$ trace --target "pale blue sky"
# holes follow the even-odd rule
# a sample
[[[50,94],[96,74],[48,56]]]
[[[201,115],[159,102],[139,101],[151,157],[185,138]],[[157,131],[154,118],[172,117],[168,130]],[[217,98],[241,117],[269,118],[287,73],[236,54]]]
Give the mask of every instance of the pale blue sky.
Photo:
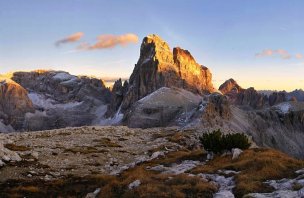
[[[142,37],[155,32],[168,42],[171,47],[179,46],[190,51],[199,63],[208,66],[213,74],[214,82],[217,86],[226,79],[233,77],[244,87],[254,86],[258,89],[287,89],[304,88],[304,58],[300,58],[304,53],[304,11],[304,0],[209,0],[156,0],[152,1],[134,0],[118,0],[114,1],[92,0],[0,0],[0,73],[17,70],[52,69],[66,70],[74,74],[85,74],[99,76],[126,77],[130,75],[139,56],[139,50]],[[123,47],[119,46],[109,49],[103,49],[74,51],[83,42],[94,44],[98,35],[107,34],[121,35],[131,33],[139,36],[139,42],[130,44]],[[55,42],[77,32],[83,32],[84,36],[77,42],[63,44],[58,47],[54,46]],[[262,54],[256,58],[257,52]]]

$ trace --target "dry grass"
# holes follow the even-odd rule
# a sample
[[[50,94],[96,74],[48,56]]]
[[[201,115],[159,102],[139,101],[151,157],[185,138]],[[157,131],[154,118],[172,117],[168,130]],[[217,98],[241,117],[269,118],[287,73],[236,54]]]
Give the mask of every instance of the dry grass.
[[[185,160],[194,160],[203,161],[204,158],[205,160],[206,155],[203,151],[199,149],[193,150],[183,149],[185,150],[181,150],[174,152],[169,153],[164,157],[160,159],[157,159],[153,161],[155,165],[156,164],[169,165],[173,163],[179,163]]]
[[[99,143],[95,146],[104,147],[122,147],[122,146],[108,138],[100,138],[102,139],[95,140],[92,142],[96,142]]]
[[[76,153],[84,154],[99,153],[103,153],[108,152],[107,150],[103,149],[98,149],[94,147],[74,147],[72,148],[68,148],[63,151],[66,152],[71,152],[75,154]]]
[[[161,174],[155,171],[151,171],[147,170],[147,166],[154,166],[160,164],[168,165],[173,163],[177,163],[180,161],[188,159],[196,159],[201,158],[203,153],[197,150],[195,151],[190,151],[187,150],[183,151],[179,151],[170,153],[164,158],[159,159],[149,162],[144,163],[132,169],[127,170],[118,178],[107,183],[101,190],[103,192],[101,197],[142,197],[146,198],[161,197],[213,197],[213,193],[217,190],[215,186],[207,182],[202,181],[199,177],[194,176],[192,177],[186,174],[176,175]],[[132,190],[128,190],[128,185],[136,180],[140,180],[142,185]]]
[[[12,151],[27,151],[32,150],[30,148],[22,145],[9,144],[5,144],[4,147]]]
[[[168,137],[167,139],[172,142],[175,143],[183,145],[185,145],[185,140],[190,138],[189,136],[183,133],[179,132],[177,133],[176,133],[173,135]]]
[[[230,156],[221,157],[217,157],[204,166],[200,166],[192,170],[191,173],[197,174],[198,173],[214,173],[218,170],[222,169],[226,169],[238,171],[242,171],[236,177],[236,186],[234,190],[236,197],[241,197],[247,193],[256,192],[269,192],[273,189],[262,182],[272,179],[279,179],[286,178],[294,176],[294,171],[304,167],[304,161],[298,160],[291,157],[278,151],[270,149],[250,149],[245,151],[237,160],[232,160]]]
[[[39,192],[39,188],[35,186],[22,186],[18,187],[14,190],[19,191],[21,191],[27,193],[35,193]]]

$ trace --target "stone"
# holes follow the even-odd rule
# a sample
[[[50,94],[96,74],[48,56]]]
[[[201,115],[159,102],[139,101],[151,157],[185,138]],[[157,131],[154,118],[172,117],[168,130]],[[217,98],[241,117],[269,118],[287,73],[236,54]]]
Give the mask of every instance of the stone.
[[[134,181],[128,185],[129,190],[130,189],[133,189],[137,187],[141,184],[141,181],[140,180],[136,180]]]
[[[1,167],[6,165],[0,158],[0,167]]]
[[[224,190],[226,191],[221,191],[214,194],[213,198],[234,198],[235,197],[233,193],[230,191]]]
[[[90,193],[89,193],[84,197],[87,198],[96,198],[99,193],[100,193],[101,189],[99,188],[97,188],[94,192]]]
[[[211,160],[215,157],[214,156],[213,152],[208,152],[207,156],[207,160]]]
[[[160,151],[156,151],[158,152],[154,152],[151,156],[151,159],[154,159],[159,157],[163,157],[164,156],[164,152]]]
[[[37,151],[33,151],[32,153],[31,151],[31,156],[35,158],[37,160],[39,156],[39,153]]]
[[[302,188],[298,191],[298,196],[302,198],[303,196],[304,198],[304,187]]]
[[[241,149],[237,148],[233,148],[231,152],[232,152],[232,157],[233,161],[234,159],[238,159],[240,155],[243,151]]]

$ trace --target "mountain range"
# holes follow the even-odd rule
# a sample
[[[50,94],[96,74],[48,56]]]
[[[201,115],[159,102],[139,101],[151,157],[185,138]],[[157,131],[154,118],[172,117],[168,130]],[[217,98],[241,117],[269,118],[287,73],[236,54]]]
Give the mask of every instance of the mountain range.
[[[0,82],[1,93],[0,108],[0,132],[25,131],[35,131],[71,127],[94,125],[124,125],[135,128],[143,128],[177,126],[184,129],[193,128],[200,130],[209,130],[220,128],[227,132],[233,131],[246,133],[251,136],[254,142],[260,146],[272,147],[298,157],[304,157],[304,146],[301,142],[304,138],[304,91],[300,89],[290,92],[282,91],[278,92],[258,91],[253,88],[244,89],[232,78],[226,81],[217,89],[212,83],[212,74],[209,68],[197,63],[189,51],[176,47],[171,50],[168,44],[157,35],[149,35],[143,39],[140,50],[140,56],[128,81],[117,80],[111,90],[107,88],[101,79],[83,76],[75,76],[63,71],[54,71],[40,70],[29,72],[15,72],[8,75],[2,75]]]

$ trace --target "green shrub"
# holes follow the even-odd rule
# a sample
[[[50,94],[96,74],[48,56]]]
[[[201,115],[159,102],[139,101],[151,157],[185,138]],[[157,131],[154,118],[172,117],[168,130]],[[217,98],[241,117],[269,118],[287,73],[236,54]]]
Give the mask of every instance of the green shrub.
[[[223,140],[224,149],[229,150],[233,149],[232,148],[247,149],[249,148],[250,144],[248,139],[246,135],[241,133],[236,133],[234,134],[229,134],[223,135],[222,142]]]
[[[223,150],[222,139],[222,134],[220,130],[220,129],[216,130],[215,130],[211,133],[204,133],[202,137],[200,137],[200,140],[202,144],[203,145],[205,150],[215,152],[213,153],[218,153],[222,151]]]
[[[216,130],[212,131],[214,132],[203,134],[200,138],[200,140],[205,150],[214,152],[215,153],[220,153],[225,150],[231,150],[232,148],[247,149],[249,148],[250,144],[248,139],[246,135],[244,134],[239,133],[231,134],[226,134],[226,135],[221,133],[220,129]]]

